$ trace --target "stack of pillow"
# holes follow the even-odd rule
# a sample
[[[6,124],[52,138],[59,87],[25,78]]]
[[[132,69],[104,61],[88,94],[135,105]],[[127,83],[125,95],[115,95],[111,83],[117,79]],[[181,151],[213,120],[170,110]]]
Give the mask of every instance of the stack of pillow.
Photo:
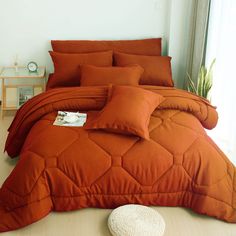
[[[145,139],[149,139],[148,127],[151,114],[164,99],[161,95],[137,87],[139,84],[144,85],[167,86],[171,87],[174,86],[171,71],[171,58],[167,56],[161,56],[161,39],[146,39],[148,40],[116,41],[105,41],[105,43],[97,41],[78,41],[79,46],[76,46],[77,42],[52,41],[52,45],[54,50],[50,52],[54,65],[54,74],[50,76],[47,86],[47,89],[59,87],[86,86],[103,86],[113,84],[109,88],[109,95],[106,106],[95,117],[89,118],[85,126],[86,129],[103,129],[110,132],[135,135]],[[104,48],[104,51],[100,51]],[[91,45],[86,44],[91,43]]]
[[[161,39],[148,39],[144,40],[116,41],[52,41],[52,46],[54,51],[50,52],[54,65],[54,74],[50,77],[47,85],[47,89],[58,87],[79,86],[98,86],[110,84],[121,85],[139,85],[173,86],[174,85],[171,72],[171,58],[167,56],[161,56]]]

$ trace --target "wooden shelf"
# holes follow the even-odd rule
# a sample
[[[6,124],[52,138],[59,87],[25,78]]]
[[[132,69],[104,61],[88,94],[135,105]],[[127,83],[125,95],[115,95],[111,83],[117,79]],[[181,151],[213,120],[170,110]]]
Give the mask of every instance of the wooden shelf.
[[[45,75],[46,71],[45,67],[39,67],[37,72],[29,72],[27,68],[25,67],[19,66],[18,68],[18,72],[15,71],[15,67],[3,67],[0,74],[0,78],[9,79],[36,79],[45,78]]]
[[[45,86],[46,72],[45,67],[39,67],[37,72],[35,73],[27,71],[29,70],[25,67],[18,67],[18,72],[15,71],[15,67],[2,67],[0,71],[0,78],[2,81],[2,97],[1,114],[2,120],[4,115],[4,111],[13,111],[18,110],[19,107],[17,106],[18,102],[18,98],[17,98],[19,91],[17,90],[21,87],[32,87],[33,89],[33,96],[38,93],[37,89],[38,87],[41,92],[45,91]],[[36,79],[40,79],[40,81],[36,81],[33,83],[23,82],[24,79],[26,79],[25,81],[29,79],[36,80]],[[10,99],[7,100],[7,93],[9,97],[10,95]],[[18,84],[17,81],[18,79],[21,79]],[[14,79],[14,82],[9,82]],[[7,102],[12,101],[9,103]],[[8,81],[7,83],[5,82]],[[9,105],[11,106],[6,106]]]
[[[11,110],[18,110],[18,108],[16,107],[2,107],[2,110],[6,111]]]

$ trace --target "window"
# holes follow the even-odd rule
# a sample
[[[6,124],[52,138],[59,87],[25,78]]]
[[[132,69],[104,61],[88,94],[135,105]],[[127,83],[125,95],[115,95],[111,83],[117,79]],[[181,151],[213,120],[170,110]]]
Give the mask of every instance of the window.
[[[215,57],[216,61],[214,72],[214,75],[212,93],[212,103],[217,106],[219,115],[219,122],[217,127],[208,133],[231,160],[236,165],[236,0],[211,0],[211,7],[209,23],[206,57],[206,63],[208,66]]]

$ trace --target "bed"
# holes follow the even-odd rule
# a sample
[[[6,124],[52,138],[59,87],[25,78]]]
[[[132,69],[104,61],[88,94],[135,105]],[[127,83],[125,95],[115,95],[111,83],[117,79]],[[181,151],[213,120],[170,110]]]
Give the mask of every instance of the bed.
[[[82,127],[60,127],[52,125],[59,110],[79,111],[86,112],[91,119],[99,114],[110,101],[112,92],[110,85],[91,86],[79,86],[72,75],[66,70],[61,71],[60,83],[55,87],[55,75],[57,71],[50,77],[46,92],[35,97],[23,105],[18,111],[10,127],[5,149],[10,157],[20,156],[18,163],[0,189],[0,232],[13,230],[26,226],[46,216],[52,211],[68,211],[90,207],[103,208],[112,208],[129,203],[134,203],[152,206],[180,206],[189,208],[198,213],[207,215],[232,223],[236,223],[236,185],[235,168],[224,154],[208,136],[204,128],[211,129],[216,126],[218,118],[216,108],[206,100],[182,90],[174,88],[169,73],[165,74],[169,69],[167,65],[163,72],[163,64],[168,65],[170,58],[160,58],[161,46],[161,39],[150,39],[146,40],[124,41],[52,41],[54,52],[50,53],[54,58],[54,65],[62,69],[57,55],[62,53],[64,62],[68,63],[68,58],[72,56],[75,61],[76,54],[99,53],[96,58],[101,57],[96,62],[87,55],[82,59],[97,66],[106,67],[118,62],[119,66],[124,66],[125,61],[133,61],[139,55],[139,61],[156,73],[146,62],[159,60],[161,67],[158,71],[159,80],[156,85],[153,78],[142,77],[142,83],[132,87],[160,97],[157,107],[151,112],[148,124],[148,138],[120,133],[99,129],[86,129]],[[136,67],[131,83],[136,83],[138,71]],[[97,67],[90,70],[100,73]],[[168,77],[169,81],[163,80],[164,75]],[[109,74],[114,70],[109,68]],[[67,68],[72,65],[71,60]],[[124,73],[131,73],[128,69]],[[141,106],[139,101],[137,109]],[[122,54],[133,54],[126,56]]]

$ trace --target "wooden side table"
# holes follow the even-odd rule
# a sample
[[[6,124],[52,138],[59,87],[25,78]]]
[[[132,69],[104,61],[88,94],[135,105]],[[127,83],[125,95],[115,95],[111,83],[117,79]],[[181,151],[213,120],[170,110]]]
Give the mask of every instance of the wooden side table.
[[[0,71],[0,78],[2,81],[2,95],[1,114],[1,118],[3,119],[5,111],[13,110],[17,110],[22,104],[32,97],[44,91],[45,91],[45,87],[46,71],[45,67],[39,67],[37,72],[29,72],[27,67],[18,67],[18,71],[15,70],[15,67],[3,67]],[[34,80],[34,83],[31,81]]]

